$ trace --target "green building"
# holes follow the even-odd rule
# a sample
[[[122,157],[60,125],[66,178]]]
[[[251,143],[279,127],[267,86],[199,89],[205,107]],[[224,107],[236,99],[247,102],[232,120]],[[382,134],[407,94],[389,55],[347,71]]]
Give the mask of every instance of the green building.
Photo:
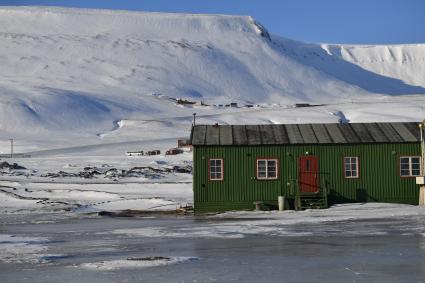
[[[257,203],[265,208],[276,209],[279,196],[284,196],[292,208],[322,208],[335,203],[356,202],[382,202],[418,204],[419,189],[415,182],[415,177],[420,175],[421,171],[420,131],[417,123],[353,123],[347,124],[223,125],[196,125],[192,127],[191,140],[194,158],[193,185],[195,212],[206,212],[247,209],[253,209]]]

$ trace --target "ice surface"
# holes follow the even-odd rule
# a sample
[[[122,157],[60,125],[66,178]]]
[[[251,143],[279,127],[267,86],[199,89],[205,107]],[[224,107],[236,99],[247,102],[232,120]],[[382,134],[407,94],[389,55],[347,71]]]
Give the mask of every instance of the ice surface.
[[[132,258],[121,260],[115,260],[98,262],[88,263],[81,264],[80,267],[87,269],[96,270],[107,271],[119,269],[134,269],[152,267],[157,267],[171,265],[188,262],[194,261],[199,259],[196,257],[162,257],[162,258],[150,260],[141,260],[136,258]]]
[[[351,204],[318,211],[308,211],[291,213],[235,212],[205,217],[177,216],[160,216],[125,218],[95,217],[55,218],[55,214],[40,216],[36,214],[19,215],[15,214],[3,215],[2,235],[0,245],[0,271],[4,282],[24,281],[29,278],[34,282],[58,281],[77,282],[115,282],[132,281],[161,282],[200,282],[207,281],[282,282],[282,277],[291,282],[420,282],[423,278],[423,259],[425,255],[423,216],[423,210],[413,206],[384,204]],[[41,219],[50,219],[55,221],[42,223]],[[16,236],[17,241],[11,242],[12,234]],[[6,259],[3,255],[12,257]],[[153,260],[138,260],[148,258]]]
[[[421,217],[425,216],[425,207],[406,205],[379,203],[368,203],[364,204],[351,204],[337,205],[330,208],[322,210],[258,212],[252,211],[232,212],[224,213],[208,217],[210,220],[215,219],[224,219],[224,222],[216,221],[218,222],[201,223],[195,227],[173,227],[172,229],[161,227],[155,227],[128,229],[120,229],[112,231],[113,233],[131,235],[142,237],[199,238],[241,238],[251,235],[289,236],[294,237],[313,235],[313,231],[303,230],[294,230],[287,227],[298,225],[307,225],[312,224],[319,225],[322,223],[333,223],[373,219],[387,219],[405,217]],[[341,235],[385,235],[388,231],[380,230],[374,232],[358,230],[340,231]]]
[[[33,263],[40,262],[43,256],[46,256],[45,252],[49,249],[44,244],[50,241],[46,238],[15,236],[17,235],[0,234],[0,261],[10,263],[21,263],[26,262]]]

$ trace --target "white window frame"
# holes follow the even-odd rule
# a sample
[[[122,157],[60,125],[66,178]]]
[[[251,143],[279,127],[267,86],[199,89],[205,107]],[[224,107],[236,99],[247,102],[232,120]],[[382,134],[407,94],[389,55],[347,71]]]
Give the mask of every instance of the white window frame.
[[[344,178],[349,179],[358,179],[359,177],[359,157],[357,156],[344,156],[343,161]],[[356,166],[354,170],[352,169],[352,165],[355,164]],[[347,171],[346,165],[349,164],[349,168]],[[350,176],[347,176],[347,172],[350,172]],[[357,173],[355,174],[357,175],[353,175],[353,172]],[[355,161],[353,164],[353,160]],[[348,161],[346,160],[349,159]]]
[[[274,180],[278,179],[279,173],[279,160],[276,158],[257,158],[256,161],[256,178],[259,180]],[[259,174],[259,162],[261,161],[265,161],[266,163],[265,169],[266,177],[260,177]],[[275,176],[273,177],[269,177],[269,173],[268,169],[269,167],[269,162],[270,162],[273,161],[275,162]]]
[[[208,160],[208,177],[209,181],[223,181],[224,179],[224,162],[223,158],[212,158]],[[220,171],[214,171],[214,174],[220,173],[221,177],[222,178],[213,178],[212,175],[213,171],[212,168],[220,168]],[[220,166],[211,166],[211,161],[220,161]]]
[[[399,176],[403,178],[415,177],[420,176],[422,170],[421,165],[421,157],[419,156],[400,156],[399,159]],[[413,158],[418,158],[419,160],[419,171],[417,175],[415,174],[414,176],[413,171],[418,169],[413,169],[412,166],[413,162],[412,161]],[[402,159],[408,159],[408,169],[402,169],[402,162],[401,164]],[[406,171],[404,170],[408,170],[408,175],[404,175],[403,176],[402,171]]]

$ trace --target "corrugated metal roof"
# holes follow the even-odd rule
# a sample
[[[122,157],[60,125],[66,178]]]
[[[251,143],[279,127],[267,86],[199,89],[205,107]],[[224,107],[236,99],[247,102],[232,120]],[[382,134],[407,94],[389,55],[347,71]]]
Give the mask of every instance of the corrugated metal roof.
[[[195,125],[192,130],[191,141],[194,146],[201,145],[265,145],[288,144],[352,144],[375,143],[408,143],[420,141],[420,134],[417,122],[399,122],[395,123],[361,123],[339,124],[280,124],[258,125]]]

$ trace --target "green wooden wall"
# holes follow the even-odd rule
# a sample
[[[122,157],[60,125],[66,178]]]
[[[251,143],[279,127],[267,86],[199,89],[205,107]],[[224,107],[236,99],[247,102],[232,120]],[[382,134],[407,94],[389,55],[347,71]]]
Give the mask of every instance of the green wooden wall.
[[[265,203],[276,204],[278,195],[290,196],[291,192],[291,180],[298,178],[298,157],[303,155],[307,152],[311,155],[317,156],[319,160],[320,182],[322,186],[326,183],[329,191],[329,203],[360,202],[370,201],[414,204],[418,203],[419,188],[415,183],[415,178],[400,178],[399,173],[399,156],[408,155],[420,155],[420,143],[400,144],[317,145],[248,146],[199,146],[194,148],[194,179],[193,183],[195,211],[200,212],[246,209],[253,209],[253,201],[264,201]],[[275,180],[256,180],[255,175],[256,157],[270,157],[279,159],[279,178]],[[208,158],[224,158],[224,181],[208,181]],[[343,174],[343,156],[359,156],[359,179],[344,179]]]

